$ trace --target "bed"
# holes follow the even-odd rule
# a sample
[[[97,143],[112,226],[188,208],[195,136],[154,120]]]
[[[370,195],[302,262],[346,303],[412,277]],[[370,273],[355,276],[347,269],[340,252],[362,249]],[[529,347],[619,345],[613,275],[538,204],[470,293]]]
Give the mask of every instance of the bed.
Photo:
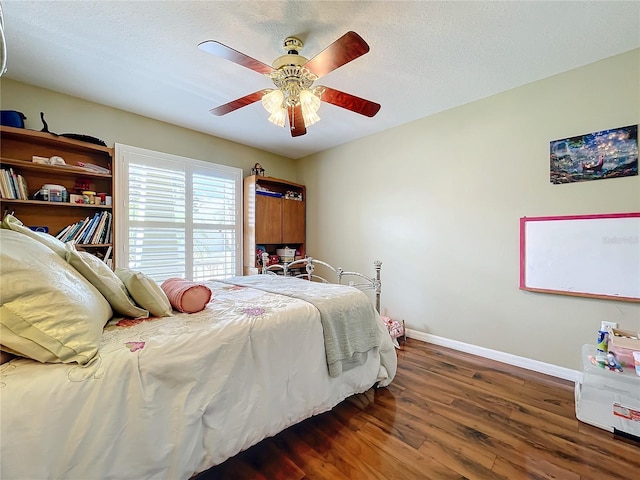
[[[51,237],[25,230],[16,222],[4,222],[0,234],[2,316],[0,342],[4,350],[15,354],[30,333],[19,338],[13,323],[22,293],[30,294],[25,318],[47,311],[56,318],[54,327],[45,317],[42,330],[51,329],[74,347],[56,352],[57,361],[45,361],[58,345],[32,354],[41,360],[17,357],[0,366],[0,479],[187,479],[302,420],[328,410],[351,395],[390,384],[396,372],[396,354],[390,338],[369,297],[354,286],[313,282],[287,275],[258,275],[205,282],[211,297],[203,311],[136,318],[119,314],[116,310],[126,310],[99,282],[111,274],[102,271],[93,285],[70,247],[53,241]],[[77,343],[81,334],[98,341],[92,348]],[[376,279],[362,276],[379,295],[379,264]],[[57,297],[50,292],[38,300],[41,290],[55,287],[62,291]],[[353,355],[345,358],[345,337]],[[95,334],[106,313],[109,317]],[[100,268],[81,255],[95,270]],[[308,261],[311,269],[318,261]],[[327,343],[334,334],[334,344]]]

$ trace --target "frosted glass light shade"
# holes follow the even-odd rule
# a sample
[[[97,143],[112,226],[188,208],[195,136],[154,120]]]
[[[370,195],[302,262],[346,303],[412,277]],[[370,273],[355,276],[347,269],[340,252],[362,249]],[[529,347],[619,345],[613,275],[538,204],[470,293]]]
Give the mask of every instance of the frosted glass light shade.
[[[321,102],[319,98],[310,91],[308,90],[302,90],[299,97],[300,99],[301,108],[305,126],[307,127],[316,123],[320,118],[317,114]]]
[[[282,105],[284,98],[283,92],[277,89],[272,89],[268,94],[263,95],[262,100],[263,107],[271,114],[276,114],[279,110],[283,110]]]
[[[283,104],[284,96],[281,90],[274,89],[263,95],[262,100],[263,107],[270,113],[268,120],[277,126],[284,127],[286,115],[286,109]]]
[[[287,109],[279,107],[277,111],[271,114],[268,119],[270,122],[280,127],[284,127]]]

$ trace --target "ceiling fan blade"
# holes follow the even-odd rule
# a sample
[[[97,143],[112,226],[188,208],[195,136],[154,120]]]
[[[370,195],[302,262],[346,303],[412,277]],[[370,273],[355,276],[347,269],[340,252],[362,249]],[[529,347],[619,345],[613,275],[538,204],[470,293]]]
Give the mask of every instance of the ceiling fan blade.
[[[221,116],[261,100],[265,92],[261,90],[245,96],[232,101],[228,103],[212,109],[210,111],[213,115]]]
[[[288,109],[289,117],[289,123],[291,131],[291,136],[295,137],[307,134],[306,133],[306,129],[303,118],[302,113],[302,109],[299,103],[296,107],[291,107]]]
[[[305,64],[306,67],[319,78],[325,75],[347,63],[363,55],[369,51],[369,46],[357,33],[350,31],[341,37]]]
[[[374,117],[380,109],[382,105],[338,90],[323,86],[324,91],[321,96],[321,100],[368,117]]]
[[[226,59],[237,64],[255,71],[262,74],[269,74],[274,70],[272,67],[257,60],[216,41],[210,40],[199,43],[198,48],[201,50]]]

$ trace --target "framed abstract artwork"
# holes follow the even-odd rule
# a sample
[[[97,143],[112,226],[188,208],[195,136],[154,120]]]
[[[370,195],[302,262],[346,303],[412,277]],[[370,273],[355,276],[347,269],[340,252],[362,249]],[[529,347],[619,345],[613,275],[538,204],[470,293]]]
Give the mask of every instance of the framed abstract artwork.
[[[552,141],[550,143],[550,181],[554,184],[559,184],[619,177],[638,175],[638,124]]]

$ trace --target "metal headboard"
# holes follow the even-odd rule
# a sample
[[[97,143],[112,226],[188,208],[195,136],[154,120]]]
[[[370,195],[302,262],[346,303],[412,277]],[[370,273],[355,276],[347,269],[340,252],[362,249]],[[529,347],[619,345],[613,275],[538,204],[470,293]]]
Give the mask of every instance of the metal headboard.
[[[374,290],[376,299],[375,303],[377,312],[380,312],[381,281],[380,276],[382,261],[374,261],[375,277],[371,277],[357,272],[345,271],[341,268],[336,268],[323,261],[310,257],[298,260],[292,262],[267,266],[269,261],[269,253],[262,253],[262,274],[281,275],[289,276],[318,282],[344,284],[363,290]],[[335,276],[333,281],[315,273],[316,267],[320,265],[324,267]],[[346,281],[350,277],[356,277],[354,279]],[[300,270],[305,270],[301,274]]]

